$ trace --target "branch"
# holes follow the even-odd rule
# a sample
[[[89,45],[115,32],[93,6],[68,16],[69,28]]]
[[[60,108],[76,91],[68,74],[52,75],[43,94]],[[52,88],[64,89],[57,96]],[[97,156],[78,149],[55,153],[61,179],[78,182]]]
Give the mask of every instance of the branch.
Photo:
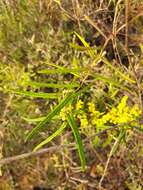
[[[73,145],[76,149],[76,143],[69,143],[71,144],[60,145],[56,145],[48,148],[44,148],[37,151],[26,153],[25,153],[18,155],[5,158],[0,160],[0,166],[11,163],[11,162],[27,158],[35,156],[39,156],[43,154],[56,151],[60,151],[65,148],[67,147],[68,148],[73,148]],[[99,132],[88,138],[82,141],[85,143],[91,140],[91,139],[97,137],[95,136],[99,136],[110,130],[114,130],[119,128],[117,127],[121,127],[125,125],[126,124],[122,124],[122,125],[111,126],[108,128],[104,130]],[[132,126],[132,128],[134,128],[142,132],[143,132],[143,129],[139,128],[141,127],[136,126]]]
[[[60,151],[65,148],[68,147],[68,148],[72,147],[76,145],[75,143],[69,143],[71,144],[60,145],[56,145],[48,148],[44,148],[37,151],[26,153],[25,153],[15,156],[8,157],[0,160],[0,166],[11,163],[11,162],[23,159],[30,157],[37,156],[39,156],[43,154],[55,151]],[[98,136],[104,133],[109,130],[114,129],[117,127],[112,127],[114,126],[110,127],[104,130],[97,133],[90,138],[85,139],[84,142],[86,142],[92,139],[93,137]]]
[[[56,145],[48,148],[44,148],[37,151],[26,153],[25,153],[18,155],[10,157],[5,158],[0,160],[0,165],[8,164],[14,161],[20,160],[23,159],[30,157],[37,156],[39,156],[43,154],[55,151],[59,151],[64,148],[67,147],[69,148],[70,147],[76,144],[74,143],[70,143],[72,144],[60,145]]]

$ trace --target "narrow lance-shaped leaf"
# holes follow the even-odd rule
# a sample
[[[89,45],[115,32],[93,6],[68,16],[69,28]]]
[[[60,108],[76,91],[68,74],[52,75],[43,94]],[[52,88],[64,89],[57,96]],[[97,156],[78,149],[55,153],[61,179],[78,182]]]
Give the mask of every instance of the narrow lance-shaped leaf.
[[[38,73],[41,74],[59,74],[59,73],[63,74],[70,73],[78,77],[79,77],[79,74],[77,73],[82,72],[86,70],[85,68],[72,69],[68,69],[63,67],[61,68],[51,69],[47,69],[39,70]]]
[[[68,116],[68,122],[71,128],[75,138],[77,145],[77,147],[81,163],[82,169],[84,172],[86,167],[86,162],[85,158],[84,149],[80,135],[80,133],[79,133],[77,125],[74,118],[72,114],[71,114],[69,115]]]
[[[95,51],[95,47],[94,46],[92,47],[88,46],[90,47],[87,47],[75,44],[76,43],[69,43],[70,47],[71,47],[77,50],[85,52],[86,51],[92,50]]]
[[[106,77],[99,74],[90,74],[95,77],[95,80],[100,80],[104,82],[106,82],[113,85],[125,90],[129,92],[131,92],[129,88],[125,86],[124,86],[117,81],[118,80],[113,80],[113,78]]]
[[[94,58],[96,54],[95,53],[95,49],[93,50],[85,40],[85,39],[76,32],[74,32],[75,34],[83,44],[87,49],[88,53],[92,59],[93,58]]]
[[[27,135],[26,140],[30,140],[31,139],[36,135],[37,135],[40,130],[41,132],[41,130],[47,123],[49,121],[57,114],[58,114],[63,107],[67,104],[68,104],[70,100],[78,94],[78,93],[73,92],[69,94],[53,109],[47,116],[46,116],[44,120],[39,123],[31,132]]]
[[[32,118],[27,118],[23,117],[21,118],[28,122],[32,122],[30,123],[34,122],[38,122],[42,121],[47,117],[42,116],[44,117]]]
[[[68,123],[63,123],[59,129],[57,130],[50,136],[39,144],[34,148],[34,152],[35,151],[39,149],[43,146],[50,142],[51,141],[56,137],[61,134],[64,129],[66,128],[67,124]]]
[[[111,64],[107,59],[103,58],[102,57],[102,61],[112,69],[116,71],[124,80],[126,80],[131,83],[136,83],[133,79],[129,78],[126,74],[122,73],[119,69]]]
[[[36,122],[40,122],[44,120],[46,117],[47,116],[40,116],[42,117],[30,118],[22,117],[22,119],[30,123]],[[55,120],[56,120],[60,118],[61,117],[57,115],[52,119]]]
[[[49,93],[37,92],[23,91],[11,91],[14,92],[14,93],[22,96],[26,96],[36,98],[51,99],[55,99],[60,98],[58,97],[62,94],[58,93]]]
[[[79,84],[77,83],[72,82],[72,83],[65,84],[61,84],[49,83],[37,82],[31,81],[27,81],[29,82],[25,82],[26,87],[28,85],[29,85],[33,87],[37,87],[37,88],[41,87],[56,88],[60,88],[58,89],[62,88],[73,89],[71,88],[79,87]]]

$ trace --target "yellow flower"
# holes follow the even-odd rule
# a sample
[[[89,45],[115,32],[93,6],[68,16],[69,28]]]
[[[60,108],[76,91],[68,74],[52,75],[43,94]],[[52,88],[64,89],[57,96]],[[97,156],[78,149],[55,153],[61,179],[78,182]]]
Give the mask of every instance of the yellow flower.
[[[84,128],[88,126],[88,121],[86,113],[83,112],[80,116],[79,114],[78,117],[80,120],[80,124],[81,128]]]
[[[93,102],[89,102],[88,104],[88,108],[89,112],[94,113],[95,111],[95,104]]]
[[[83,103],[84,105],[83,101],[79,100],[76,105],[76,110],[78,110],[83,109]]]
[[[81,120],[81,127],[83,128],[87,127],[88,123],[88,121],[86,117],[85,118],[81,118],[80,122]]]
[[[100,117],[100,116],[104,114],[100,112],[95,109],[95,104],[93,102],[89,102],[88,105],[88,109],[90,113],[91,119],[91,124],[93,125],[97,125],[98,121],[97,121]]]
[[[118,116],[116,120],[118,124],[121,124],[130,122],[132,119],[131,115],[127,113],[123,113],[125,114]]]
[[[66,109],[64,107],[63,110],[62,108],[60,112],[60,116],[63,122],[64,121],[65,121],[67,117],[66,113]]]
[[[64,121],[66,121],[67,117],[67,114],[71,112],[73,108],[73,106],[71,104],[67,107],[63,107],[65,108],[61,109],[60,114],[61,119]]]
[[[141,115],[141,111],[138,106],[139,105],[135,104],[130,111],[130,114],[135,117],[135,118],[140,116]]]
[[[118,111],[118,113],[120,113],[121,114],[124,110],[125,109],[128,98],[128,96],[126,94],[121,100],[121,101],[117,107]]]

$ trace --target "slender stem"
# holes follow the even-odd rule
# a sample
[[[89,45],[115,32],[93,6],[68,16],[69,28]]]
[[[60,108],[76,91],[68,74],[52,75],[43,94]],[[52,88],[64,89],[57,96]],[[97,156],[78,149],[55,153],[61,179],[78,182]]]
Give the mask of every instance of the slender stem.
[[[128,40],[129,26],[129,21],[130,7],[130,0],[125,0],[125,23],[126,27],[125,32],[125,47],[127,52],[129,53],[128,44]]]

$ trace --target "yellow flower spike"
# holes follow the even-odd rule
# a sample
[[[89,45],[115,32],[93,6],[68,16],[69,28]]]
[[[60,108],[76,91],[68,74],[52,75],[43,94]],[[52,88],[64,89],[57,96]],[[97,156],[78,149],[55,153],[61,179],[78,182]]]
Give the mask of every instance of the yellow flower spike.
[[[102,120],[103,120],[105,124],[106,122],[107,124],[108,120],[109,122],[112,117],[110,113],[108,113],[102,116]]]
[[[61,116],[62,121],[66,121],[67,117],[67,114],[72,111],[73,107],[71,104],[67,107],[63,107],[65,108],[61,109],[60,114],[60,118]]]
[[[121,100],[121,101],[117,107],[119,113],[121,114],[126,106],[128,98],[128,96],[126,94]]]
[[[81,128],[86,128],[88,125],[88,121],[86,113],[83,112],[82,114],[78,115],[77,114],[77,118],[81,119],[80,120],[80,124]]]
[[[62,121],[66,121],[66,109],[64,107],[60,112],[60,116],[62,120]]]
[[[135,104],[130,111],[130,114],[134,116],[135,117],[139,117],[141,114],[141,110],[140,110],[138,105],[136,104]]]
[[[116,125],[125,123],[129,123],[131,122],[141,115],[141,111],[138,105],[134,105],[131,109],[131,107],[127,105],[127,102],[128,96],[124,96],[121,100],[117,107],[112,107],[107,113],[96,110],[96,107],[94,102],[92,101],[87,103],[88,110],[86,113],[84,110],[84,103],[83,101],[79,99],[75,106],[77,112],[75,112],[76,119],[77,118],[79,118],[80,122],[80,126],[81,132],[87,134],[87,132],[88,130],[88,133],[92,133],[92,130],[99,130],[99,131],[105,128],[107,124],[111,125],[115,124]],[[62,109],[60,113],[61,118],[64,122],[66,119],[66,115],[73,110],[73,107],[70,103],[70,105]],[[93,129],[92,127],[90,128],[86,126],[88,126],[93,126]],[[88,116],[90,116],[89,118],[88,120]]]
[[[96,126],[98,129],[103,127],[103,126],[106,122],[105,123],[102,119],[98,119],[97,121],[96,119]]]
[[[70,112],[74,109],[73,108],[72,104],[69,104],[68,108],[67,106],[67,111]]]
[[[81,127],[83,128],[87,127],[88,123],[88,122],[87,118],[81,118],[80,122],[81,120]]]
[[[113,115],[117,115],[117,109],[113,107],[110,111],[109,114],[115,116]]]
[[[83,103],[84,105],[83,101],[79,100],[76,105],[76,110],[80,110],[83,109]]]
[[[89,112],[94,113],[95,111],[95,104],[93,102],[89,102],[88,104],[88,108]]]

